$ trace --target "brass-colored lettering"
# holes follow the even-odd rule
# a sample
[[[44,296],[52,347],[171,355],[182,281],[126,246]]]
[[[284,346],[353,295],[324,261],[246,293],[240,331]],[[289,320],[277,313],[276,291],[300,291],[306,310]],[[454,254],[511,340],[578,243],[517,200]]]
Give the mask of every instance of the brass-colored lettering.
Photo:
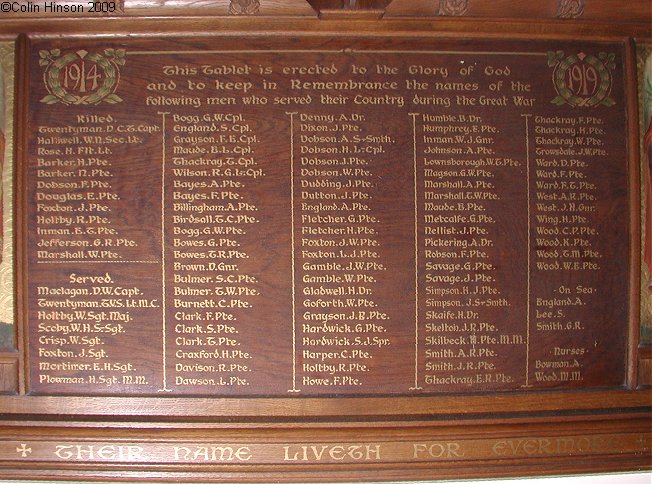
[[[194,462],[198,461],[229,462],[235,461],[244,462],[248,461],[254,457],[249,446],[211,446],[195,445],[193,446],[174,446],[174,461],[190,461]]]
[[[452,459],[464,457],[464,452],[460,443],[456,442],[428,442],[424,443],[412,443],[413,453],[412,457],[415,459],[431,458],[436,459]]]
[[[60,460],[93,461],[97,460],[106,461],[136,461],[141,460],[145,449],[137,445],[93,445],[89,444],[63,445],[56,445],[54,453]]]
[[[381,460],[381,444],[323,444],[319,445],[283,445],[283,461],[299,461],[303,462],[314,461],[318,462],[325,461],[364,461]]]

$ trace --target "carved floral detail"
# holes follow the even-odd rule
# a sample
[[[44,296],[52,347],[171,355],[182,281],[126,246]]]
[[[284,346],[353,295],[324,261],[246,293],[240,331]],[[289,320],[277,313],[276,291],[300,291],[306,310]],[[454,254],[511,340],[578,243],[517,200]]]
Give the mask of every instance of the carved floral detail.
[[[443,16],[461,16],[465,14],[468,8],[468,0],[439,0],[439,9],[437,14]]]
[[[259,13],[260,9],[260,0],[231,0],[228,11],[229,15],[254,15]]]
[[[585,0],[559,0],[556,17],[558,18],[567,19],[575,19],[580,17],[583,15],[585,7]]]

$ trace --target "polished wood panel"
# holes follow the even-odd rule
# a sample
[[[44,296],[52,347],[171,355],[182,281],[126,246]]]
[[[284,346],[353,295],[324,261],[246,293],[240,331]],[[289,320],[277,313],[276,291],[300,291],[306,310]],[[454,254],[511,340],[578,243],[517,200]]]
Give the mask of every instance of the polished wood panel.
[[[189,51],[186,41],[110,45],[33,43],[32,72],[45,71],[44,81],[34,74],[28,180],[31,387],[36,393],[131,393],[359,395],[619,386],[625,383],[625,325],[613,336],[614,321],[626,321],[626,264],[606,252],[628,254],[627,225],[603,222],[627,210],[625,151],[617,126],[625,122],[622,83],[612,73],[623,57],[615,45],[535,45],[523,51],[510,44],[470,44],[464,47],[409,39],[379,44],[364,38],[337,41],[294,39],[264,46],[254,39],[201,44],[196,37]],[[147,350],[136,350],[143,339],[151,342]],[[126,120],[122,102],[133,106]],[[302,51],[293,53],[291,46],[301,41]]]

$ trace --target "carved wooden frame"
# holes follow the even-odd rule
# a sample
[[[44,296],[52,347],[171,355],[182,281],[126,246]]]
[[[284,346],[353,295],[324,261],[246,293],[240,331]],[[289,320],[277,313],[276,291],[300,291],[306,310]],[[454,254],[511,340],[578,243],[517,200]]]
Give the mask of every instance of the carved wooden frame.
[[[630,255],[630,310],[627,383],[621,389],[525,394],[501,394],[379,398],[167,398],[30,396],[26,384],[25,334],[21,323],[26,315],[23,271],[25,258],[23,204],[17,214],[17,350],[0,352],[0,378],[5,394],[0,396],[0,477],[16,479],[170,480],[192,482],[380,480],[509,476],[651,469],[652,439],[650,428],[652,350],[638,345],[639,274],[640,260],[638,190],[630,192],[631,245],[634,249]],[[297,35],[363,33],[374,36],[495,37],[557,39],[577,38],[621,42],[627,51],[628,111],[636,113],[634,37],[651,37],[649,24],[531,21],[398,19],[378,21],[370,11],[351,12],[346,23],[342,11],[322,12],[322,19],[182,17],[162,10],[165,18],[139,16],[88,20],[80,27],[79,20],[14,17],[0,20],[7,40],[17,39],[16,140],[25,139],[26,86],[20,82],[25,78],[29,36],[151,34],[225,32],[241,35]],[[21,143],[17,143],[17,200],[24,200],[25,174],[20,168],[24,153]],[[629,149],[630,186],[639,187],[639,152]],[[638,146],[638,123],[633,115],[627,125],[630,146]]]

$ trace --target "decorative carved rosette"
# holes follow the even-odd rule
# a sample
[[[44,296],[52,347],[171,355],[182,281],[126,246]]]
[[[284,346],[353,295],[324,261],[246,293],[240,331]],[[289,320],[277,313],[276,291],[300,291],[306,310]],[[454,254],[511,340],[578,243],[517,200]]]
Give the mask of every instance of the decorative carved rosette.
[[[443,16],[461,16],[465,14],[468,8],[468,0],[440,0],[439,5],[438,15]]]
[[[228,11],[229,15],[254,15],[259,13],[260,9],[260,0],[231,0]]]
[[[575,19],[580,17],[583,15],[585,7],[585,0],[559,0],[556,16],[557,18],[568,19]]]

